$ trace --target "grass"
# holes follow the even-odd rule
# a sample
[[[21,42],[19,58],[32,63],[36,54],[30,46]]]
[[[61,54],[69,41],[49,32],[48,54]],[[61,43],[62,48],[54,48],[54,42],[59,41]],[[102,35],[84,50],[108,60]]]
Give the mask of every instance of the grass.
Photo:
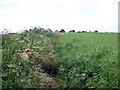
[[[60,69],[59,73],[60,81],[60,87],[68,88],[81,87],[87,87],[102,88],[107,87],[105,88],[117,87],[118,83],[118,38],[117,33],[66,33],[61,36],[59,42],[60,40],[60,43],[54,47],[56,52],[56,56],[55,58],[58,62],[62,63]]]
[[[48,31],[42,28],[38,29],[33,29],[27,30],[20,34],[12,34],[2,35],[2,39],[0,43],[2,44],[2,48],[1,46],[0,49],[2,49],[2,55],[0,51],[0,55],[2,58],[2,88],[46,88],[44,87],[50,88],[52,87],[67,88],[111,88],[115,87],[115,89],[118,85],[118,34],[116,33],[69,33],[61,34],[52,32],[48,32]],[[29,57],[29,61],[26,61],[21,58],[20,55],[25,49],[26,48],[30,48],[32,52],[31,56]]]

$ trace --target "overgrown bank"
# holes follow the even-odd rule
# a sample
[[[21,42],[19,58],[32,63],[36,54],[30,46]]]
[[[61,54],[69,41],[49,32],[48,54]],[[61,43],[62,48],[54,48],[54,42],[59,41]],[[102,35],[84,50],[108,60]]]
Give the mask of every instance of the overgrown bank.
[[[55,69],[57,73],[57,69],[56,70],[55,66],[57,67],[57,64],[54,64],[53,57],[54,52],[53,49],[52,44],[57,44],[57,41],[54,40],[54,36],[55,38],[57,33],[55,33],[51,32],[42,28],[38,29],[33,29],[27,30],[20,34],[12,34],[2,35],[2,88],[53,88],[57,87],[57,83],[58,81],[56,75],[53,75],[55,71]],[[26,48],[29,48],[31,51],[31,55],[29,56],[29,60],[25,60],[21,58],[21,55]]]

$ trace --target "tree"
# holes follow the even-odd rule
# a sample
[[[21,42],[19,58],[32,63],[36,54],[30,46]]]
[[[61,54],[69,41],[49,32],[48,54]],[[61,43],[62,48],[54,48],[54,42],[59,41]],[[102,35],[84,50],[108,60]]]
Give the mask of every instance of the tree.
[[[98,30],[93,31],[96,32],[98,32]]]
[[[81,31],[84,32],[88,32],[86,31]]]
[[[63,29],[62,28],[59,32],[65,33],[65,30]]]
[[[46,30],[50,32],[51,32],[53,31],[49,28],[49,29]]]
[[[75,32],[75,30],[71,30],[68,32]]]
[[[60,32],[57,30],[55,30],[55,32]]]

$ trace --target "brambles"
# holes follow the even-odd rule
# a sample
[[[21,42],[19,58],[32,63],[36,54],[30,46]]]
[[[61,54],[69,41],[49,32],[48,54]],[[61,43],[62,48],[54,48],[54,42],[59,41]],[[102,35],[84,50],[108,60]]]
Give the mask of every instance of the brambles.
[[[52,56],[50,56],[50,52],[53,52],[52,46],[50,41],[52,36],[53,36],[53,32],[46,31],[42,28],[38,29],[33,29],[27,30],[23,32],[20,34],[12,34],[2,35],[2,51],[3,49],[2,56],[3,54],[2,61],[2,88],[43,88],[48,87],[46,88],[56,87],[57,85],[57,84],[53,79],[53,78],[48,75],[47,74],[42,68],[43,66],[41,65],[44,60],[47,59],[48,61],[54,57]],[[22,60],[24,59],[20,56],[23,52],[23,50],[27,57],[26,56],[27,60]],[[27,48],[29,48],[31,53],[28,59],[28,56],[29,50],[24,50]]]

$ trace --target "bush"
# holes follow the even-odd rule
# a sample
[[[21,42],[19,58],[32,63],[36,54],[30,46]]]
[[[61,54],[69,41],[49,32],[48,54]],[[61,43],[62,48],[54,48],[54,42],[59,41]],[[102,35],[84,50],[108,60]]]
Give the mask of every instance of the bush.
[[[75,30],[71,30],[68,32],[75,32]]]
[[[27,30],[20,34],[11,34],[3,35],[2,38],[2,50],[3,48],[2,56],[3,54],[2,61],[2,88],[38,88],[45,86],[42,84],[46,84],[42,81],[41,82],[41,77],[40,77],[42,72],[40,64],[41,64],[42,60],[46,59],[46,55],[49,54],[49,50],[52,50],[51,39],[53,35],[53,33],[51,32],[45,32],[45,30],[41,29],[34,28],[34,29]],[[21,53],[27,48],[30,48],[32,52],[31,56],[29,57],[29,61],[24,60],[20,57]]]

